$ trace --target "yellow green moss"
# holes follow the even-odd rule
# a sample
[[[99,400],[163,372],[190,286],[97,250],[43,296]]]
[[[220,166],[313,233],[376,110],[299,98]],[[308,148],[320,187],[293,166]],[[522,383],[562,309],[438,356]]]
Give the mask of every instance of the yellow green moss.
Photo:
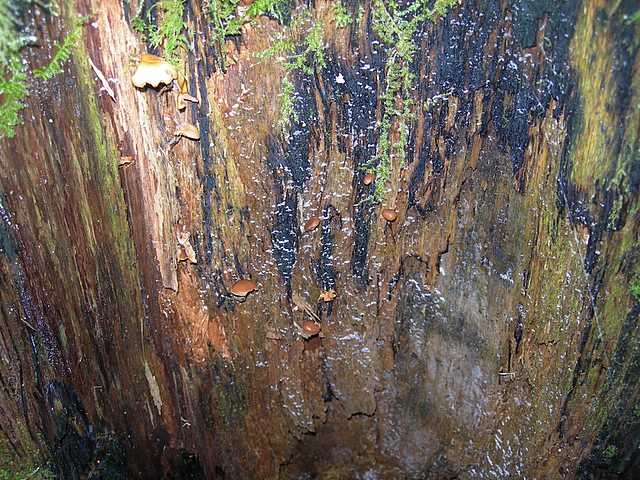
[[[573,167],[571,174],[573,182],[584,189],[608,179],[610,184],[620,186],[624,192],[628,189],[626,176],[632,162],[638,159],[638,152],[632,149],[636,144],[640,121],[637,109],[631,109],[625,121],[621,155],[611,159],[611,147],[620,133],[616,125],[621,124],[618,111],[614,104],[617,100],[616,60],[617,56],[613,39],[617,33],[611,29],[611,23],[598,20],[599,8],[592,7],[584,9],[579,18],[572,44],[571,63],[577,74],[582,123],[573,143],[572,155]],[[629,105],[640,105],[640,76],[634,75],[630,90]]]

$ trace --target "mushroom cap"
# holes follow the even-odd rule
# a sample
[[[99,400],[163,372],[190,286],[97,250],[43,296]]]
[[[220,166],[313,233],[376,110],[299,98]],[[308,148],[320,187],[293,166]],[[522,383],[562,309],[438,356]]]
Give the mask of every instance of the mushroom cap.
[[[309,337],[317,335],[320,331],[321,329],[321,325],[316,322],[305,320],[302,324],[302,329],[305,335],[305,336]]]
[[[319,296],[318,301],[322,300],[326,303],[333,301],[337,296],[337,292],[333,289],[331,289],[321,292]]]
[[[187,260],[194,264],[198,263],[197,262],[197,258],[194,250],[190,242],[190,232],[186,231],[182,231],[177,233],[177,240],[180,248],[179,249],[177,260],[179,262]]]
[[[132,78],[133,84],[138,88],[143,88],[147,85],[150,85],[154,88],[156,88],[161,84],[169,85],[172,81],[176,79],[178,75],[176,68],[161,58],[150,54],[141,54],[140,62]]]
[[[176,103],[178,110],[184,110],[186,107],[186,101],[188,101],[194,103],[199,103],[199,102],[198,98],[191,95],[187,93],[181,93],[177,95]]]
[[[364,175],[363,180],[364,185],[370,185],[375,179],[375,174],[371,172],[368,172]]]
[[[393,222],[397,219],[398,215],[398,214],[395,210],[386,208],[382,212],[382,214],[383,218],[389,222]]]
[[[200,135],[198,127],[192,124],[188,123],[184,123],[177,126],[176,130],[174,133],[175,136],[181,136],[186,137],[193,140],[200,140]]]
[[[165,62],[162,58],[156,55],[147,53],[144,53],[140,55],[140,61],[142,62],[151,64],[156,63],[160,63]]]
[[[315,216],[313,217],[312,217],[308,220],[307,221],[304,226],[304,230],[305,232],[309,232],[314,230],[319,226],[320,222],[320,218],[316,216]]]
[[[256,282],[251,280],[243,279],[234,284],[230,289],[231,294],[235,296],[242,297],[246,297],[250,293],[255,290],[256,290],[257,286]]]

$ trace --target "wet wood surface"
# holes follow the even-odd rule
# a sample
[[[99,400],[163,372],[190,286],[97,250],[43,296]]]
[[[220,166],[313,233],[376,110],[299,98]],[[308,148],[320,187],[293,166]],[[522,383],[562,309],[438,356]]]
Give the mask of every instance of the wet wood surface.
[[[147,49],[129,26],[136,2],[78,0],[67,4],[61,17],[34,16],[43,47],[31,51],[29,61],[41,66],[75,14],[92,15],[73,59],[52,82],[33,83],[17,138],[0,142],[0,355],[0,425],[9,450],[21,457],[38,448],[57,463],[62,478],[79,478],[105,467],[138,478],[303,478],[499,478],[509,475],[533,478],[630,478],[638,463],[638,317],[640,305],[629,288],[638,274],[639,27],[627,20],[635,2],[573,1],[464,1],[444,18],[425,25],[417,37],[415,112],[406,159],[394,158],[385,200],[378,205],[365,202],[374,187],[363,183],[364,165],[376,154],[386,55],[371,26],[371,3],[347,2],[355,23],[339,29],[331,19],[331,2],[315,1],[310,15],[324,22],[326,66],[310,75],[295,74],[299,117],[284,133],[277,128],[284,70],[276,61],[258,56],[285,27],[266,16],[244,26],[239,42],[228,42],[227,71],[219,70],[204,4],[190,0],[186,15],[192,36],[186,61],[189,92],[200,100],[179,113],[173,94],[130,84],[138,56]],[[170,144],[176,124],[188,121],[198,126],[201,140]],[[321,321],[321,335],[303,339],[297,326],[312,318],[304,302]],[[242,301],[229,290],[239,279],[252,279],[258,287]],[[198,262],[179,261],[186,232]],[[110,80],[116,101],[105,92],[88,59]],[[319,227],[304,233],[304,225],[317,216]],[[382,217],[384,208],[398,213],[393,223]],[[333,301],[316,300],[331,289],[337,293]]]

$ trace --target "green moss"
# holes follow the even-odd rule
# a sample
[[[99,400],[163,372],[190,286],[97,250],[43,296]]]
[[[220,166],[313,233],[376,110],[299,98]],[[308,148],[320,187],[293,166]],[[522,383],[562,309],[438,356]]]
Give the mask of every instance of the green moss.
[[[313,20],[307,10],[303,10],[296,18],[289,29],[280,37],[275,40],[272,46],[257,55],[261,58],[267,58],[272,57],[279,61],[288,72],[298,71],[311,76],[316,68],[324,68],[326,64],[324,52],[324,40],[323,36],[324,26],[322,22]]]
[[[144,15],[145,2],[143,1],[138,2],[138,7],[135,14],[131,20],[131,26],[133,31],[146,38],[147,25],[143,17]]]
[[[288,63],[288,69],[300,70],[307,75],[312,75],[316,68],[321,69],[325,67],[326,63],[324,53],[324,44],[323,33],[324,27],[322,22],[316,20],[312,25],[303,41],[304,49],[301,54],[296,55],[293,61]]]
[[[161,0],[154,4],[144,16],[144,2],[140,2],[138,10],[131,21],[131,28],[137,33],[154,48],[162,48],[164,59],[176,67],[181,67],[184,54],[189,49],[187,36],[188,26],[184,18],[185,0]],[[151,11],[157,8],[158,16],[157,26],[151,23]]]
[[[15,134],[15,127],[21,123],[20,111],[24,108],[24,100],[28,94],[26,70],[21,58],[20,52],[32,39],[18,32],[17,10],[28,6],[31,2],[26,1],[0,0],[0,138],[5,137],[12,138]]]
[[[41,68],[37,68],[33,70],[34,77],[43,80],[49,80],[62,73],[63,73],[63,64],[70,59],[74,49],[76,48],[82,36],[82,28],[86,20],[87,19],[81,19],[76,22],[69,33],[65,36],[63,40],[56,48],[56,52],[49,64]]]
[[[611,209],[608,216],[607,228],[612,231],[617,229],[620,218],[620,215],[622,210],[624,197],[622,195],[618,195],[614,201]]]
[[[289,0],[258,0],[253,2],[242,14],[238,14],[238,10],[239,0],[210,0],[209,5],[208,12],[212,28],[213,42],[220,52],[221,61],[223,70],[225,69],[224,60],[226,53],[225,43],[228,38],[241,35],[241,26],[250,22],[263,15],[267,15],[276,19],[283,23],[286,19],[290,4]]]
[[[48,480],[56,478],[46,466],[42,465],[38,458],[39,456],[35,448],[30,442],[30,437],[21,421],[17,419],[17,425],[13,425],[13,432],[18,435],[23,452],[19,457],[12,446],[5,440],[0,441],[0,480]]]
[[[143,21],[141,17],[137,16],[136,16],[132,18],[131,22],[131,26],[134,32],[139,33],[137,34],[143,35],[145,34],[146,26],[145,22]],[[143,5],[143,3],[140,4]]]
[[[402,8],[396,0],[372,0],[372,22],[373,30],[384,44],[387,50],[387,62],[385,72],[385,90],[381,98],[383,107],[383,115],[380,125],[380,134],[376,153],[365,169],[376,173],[376,185],[371,201],[380,202],[384,197],[387,182],[391,172],[391,155],[400,158],[404,162],[409,134],[409,124],[414,119],[412,91],[415,78],[410,69],[416,54],[417,46],[414,40],[418,27],[426,21],[432,21],[444,15],[452,7],[458,4],[460,0],[437,0],[430,10],[424,2],[411,3],[406,7]],[[397,124],[398,140],[394,142],[391,141],[392,130]]]
[[[364,7],[362,3],[358,6],[356,21],[357,25],[361,25],[364,17]]]
[[[0,73],[0,98],[2,98],[2,103],[0,103],[0,138],[4,137],[11,138],[15,137],[15,129],[22,121],[20,113],[24,106],[24,101],[28,94],[26,73],[20,57],[16,55],[9,62]]]
[[[352,18],[346,8],[342,3],[338,2],[334,6],[332,10],[333,18],[338,28],[345,28],[349,26],[352,22]]]
[[[282,23],[285,23],[290,7],[290,0],[255,0],[249,7],[243,17],[249,21],[254,19],[262,15],[267,15],[278,20]]]
[[[618,453],[618,451],[617,447],[613,445],[610,445],[606,447],[606,448],[603,452],[603,456],[608,460],[612,460],[615,458]]]
[[[6,66],[22,48],[34,40],[34,39],[19,33],[17,15],[19,10],[30,5],[32,2],[24,0],[23,1],[15,0],[0,0],[0,66]]]
[[[596,9],[589,8],[585,14],[581,15],[576,27],[571,50],[571,63],[576,72],[581,100],[581,115],[575,132],[571,178],[578,187],[585,189],[598,182],[605,189],[615,188],[628,198],[630,179],[632,175],[633,167],[640,157],[637,147],[640,118],[635,107],[640,101],[640,76],[632,75],[630,85],[624,86],[630,92],[625,102],[627,106],[622,123],[616,109],[616,92],[619,87],[619,78],[615,75],[616,53],[616,32],[610,27],[617,22],[605,22],[593,21],[594,16],[598,14]],[[620,123],[620,129],[600,129],[603,124],[616,124]],[[612,21],[618,15],[622,15],[622,11],[617,11],[613,14]],[[620,154],[610,157],[619,148]],[[592,42],[595,37],[598,41]]]
[[[0,138],[6,137],[11,138],[15,136],[15,129],[22,121],[20,114],[25,105],[24,101],[28,95],[27,74],[27,66],[22,57],[22,50],[33,43],[35,39],[20,32],[18,17],[20,12],[32,5],[37,5],[51,13],[54,5],[50,2],[42,0],[0,0]],[[62,64],[69,59],[74,44],[78,39],[81,33],[78,29],[67,36],[60,46],[49,65],[45,67],[34,71],[34,77],[47,80],[62,71]]]
[[[9,468],[0,468],[0,480],[52,480],[57,477],[49,470],[44,467],[34,466],[19,466],[16,470]]]
[[[629,287],[632,295],[635,299],[636,301],[640,301],[640,275],[636,275],[632,281]]]
[[[187,25],[184,19],[184,10],[185,0],[162,0],[154,4],[153,8],[157,8],[160,19],[157,26],[149,25],[148,30],[148,38],[151,45],[156,48],[163,47],[163,57],[170,63],[176,66],[180,66],[183,57],[183,53],[188,50],[188,42],[185,34],[187,30]]]
[[[292,119],[297,120],[293,102],[295,90],[291,77],[295,73],[309,76],[313,75],[316,70],[324,68],[326,64],[324,41],[324,23],[313,19],[308,9],[303,9],[295,18],[287,30],[273,42],[272,46],[257,55],[261,58],[274,58],[282,65],[286,72],[282,82],[281,105],[281,117],[278,123],[284,131],[290,124]]]
[[[295,49],[295,44],[292,39],[284,36],[278,38],[273,42],[271,47],[260,52],[256,55],[260,58],[266,58],[277,57],[285,55],[290,55]]]
[[[299,119],[294,107],[295,87],[288,77],[284,77],[282,84],[282,87],[279,126],[283,130],[287,128],[293,118],[295,122]]]
[[[242,23],[241,18],[236,15],[236,10],[240,0],[211,0],[209,4],[209,14],[210,22],[212,26],[213,42],[220,52],[220,58],[221,68],[225,71],[225,64],[226,50],[225,43],[227,38],[240,35]]]

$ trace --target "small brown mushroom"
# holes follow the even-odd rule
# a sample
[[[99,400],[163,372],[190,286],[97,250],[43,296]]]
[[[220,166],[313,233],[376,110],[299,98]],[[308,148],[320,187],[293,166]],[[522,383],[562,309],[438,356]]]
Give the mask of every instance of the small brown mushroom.
[[[250,293],[255,290],[256,290],[257,286],[256,282],[251,280],[243,279],[234,284],[230,289],[230,293],[235,296],[240,297],[246,297]]]
[[[193,103],[199,103],[199,99],[189,94],[187,80],[183,75],[179,73],[177,81],[178,87],[177,106],[178,110],[185,110],[186,106],[185,100]]]
[[[156,88],[161,84],[169,85],[177,78],[178,74],[176,68],[161,58],[150,54],[141,54],[140,62],[132,78],[133,84],[138,88],[143,88],[147,85],[150,85],[154,88]]]
[[[118,165],[120,167],[128,166],[134,162],[134,157],[132,156],[128,156],[124,155],[122,157],[121,155]]]
[[[331,289],[326,291],[322,291],[319,296],[317,301],[320,302],[321,300],[325,302],[325,303],[332,302],[337,296],[337,292],[333,289]]]
[[[320,222],[321,221],[319,217],[312,217],[308,220],[307,221],[304,226],[304,232],[310,232],[314,230],[319,226]]]
[[[397,219],[398,215],[398,214],[395,210],[391,209],[385,209],[382,211],[382,215],[385,220],[389,222],[393,222]]]
[[[177,234],[177,239],[179,246],[178,259],[177,257],[178,262],[184,261],[188,260],[190,263],[195,264],[197,263],[197,258],[194,250],[190,242],[190,232],[184,231]]]
[[[183,110],[187,107],[185,101],[188,101],[194,103],[199,103],[199,100],[195,97],[188,94],[184,94],[180,93],[178,96],[177,101],[177,107],[179,110]]]
[[[368,185],[367,186],[373,183],[375,179],[375,174],[371,172],[368,172],[364,175],[363,180],[364,185]]]
[[[174,136],[179,137],[185,137],[196,141],[200,139],[200,135],[198,127],[192,124],[188,123],[184,123],[177,126],[175,133],[174,131]]]
[[[320,333],[321,329],[321,325],[318,323],[313,321],[305,320],[302,324],[302,334],[304,338],[309,338],[314,336]]]

